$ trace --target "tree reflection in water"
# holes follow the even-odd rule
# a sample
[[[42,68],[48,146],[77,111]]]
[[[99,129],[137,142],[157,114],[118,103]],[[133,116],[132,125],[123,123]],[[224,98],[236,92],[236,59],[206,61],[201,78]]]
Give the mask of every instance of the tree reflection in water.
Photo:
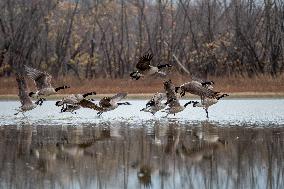
[[[280,188],[284,186],[284,171],[283,167],[284,153],[284,128],[254,128],[235,126],[223,127],[205,122],[198,125],[169,122],[167,126],[156,121],[130,127],[126,124],[119,122],[115,124],[106,123],[102,125],[70,126],[0,126],[0,188],[217,188]]]

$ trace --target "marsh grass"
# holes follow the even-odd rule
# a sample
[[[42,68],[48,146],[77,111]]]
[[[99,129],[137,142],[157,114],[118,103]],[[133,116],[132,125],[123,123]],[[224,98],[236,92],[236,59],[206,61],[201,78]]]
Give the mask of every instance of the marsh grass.
[[[150,78],[144,78],[137,81],[128,78],[120,79],[85,79],[79,80],[73,77],[67,77],[63,78],[53,79],[54,86],[66,85],[70,85],[72,88],[62,91],[61,94],[82,93],[91,91],[95,91],[99,94],[111,94],[119,92],[127,92],[133,94],[141,94],[143,97],[143,94],[154,93],[159,91],[163,91],[163,87],[162,82],[167,78],[160,78],[154,77]],[[211,77],[208,79],[215,81],[215,90],[224,92],[229,93],[265,93],[275,94],[284,92],[284,77],[283,75],[276,78],[269,76],[260,76],[252,78],[242,77],[223,77],[225,78],[217,77]],[[0,95],[15,95],[19,92],[14,77],[8,78],[1,78],[0,83]],[[188,81],[190,81],[190,77],[181,76],[177,77],[175,76],[173,80],[176,85],[182,84]],[[28,79],[30,90],[36,90],[32,80]]]

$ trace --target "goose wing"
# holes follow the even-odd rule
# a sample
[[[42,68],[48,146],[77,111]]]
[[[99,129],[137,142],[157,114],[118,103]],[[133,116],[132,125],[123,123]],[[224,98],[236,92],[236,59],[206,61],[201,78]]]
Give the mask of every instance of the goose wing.
[[[213,89],[213,86],[214,82],[209,80],[199,78],[195,76],[192,76],[192,81],[200,83],[202,86],[210,89]]]
[[[28,106],[33,104],[33,103],[30,97],[29,96],[27,91],[25,90],[24,85],[19,85],[19,97],[22,107],[24,106]],[[19,82],[24,81],[24,77],[19,75],[18,73],[16,76],[16,80],[21,81]]]
[[[38,90],[40,90],[46,88],[50,88],[51,86],[51,82],[52,76],[46,72],[43,72],[38,70],[25,65],[25,70],[28,76],[35,81],[36,86]]]
[[[203,87],[202,84],[196,81],[192,81],[187,83],[186,83],[181,86],[185,91],[190,93],[193,94],[203,97],[212,98],[216,98],[219,92],[216,92],[206,87]]]
[[[164,88],[166,92],[167,102],[167,103],[170,107],[179,106],[180,106],[180,104],[178,100],[175,92],[175,88],[171,81],[172,80],[167,80],[169,81],[165,81],[164,84]]]
[[[63,99],[62,101],[67,104],[75,104],[79,102],[79,99],[75,96],[77,95],[71,94],[73,95],[70,95],[64,98]]]
[[[145,71],[150,69],[151,68],[150,63],[151,59],[152,61],[153,55],[151,54],[147,54],[139,58],[139,60],[137,64],[136,63],[136,68],[140,71]]]
[[[112,106],[113,105],[109,102],[111,102],[111,98],[109,97],[105,97],[103,98],[99,101],[100,108],[101,107],[108,108]]]
[[[117,93],[117,94],[113,96],[110,100],[110,104],[115,104],[127,96],[127,93]]]
[[[152,103],[157,104],[161,103],[162,100],[166,99],[167,95],[166,97],[166,93],[156,93],[149,101],[148,103],[154,102]]]
[[[88,100],[84,99],[82,100],[77,104],[84,108],[88,108],[93,109],[97,111],[104,111],[104,108],[103,108],[92,102]]]

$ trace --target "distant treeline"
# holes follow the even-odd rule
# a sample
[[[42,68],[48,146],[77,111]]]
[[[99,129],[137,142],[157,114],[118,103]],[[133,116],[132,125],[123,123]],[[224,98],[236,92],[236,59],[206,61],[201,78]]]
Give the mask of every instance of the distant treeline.
[[[210,75],[217,76],[232,76],[236,75],[253,76],[260,74],[269,74],[276,76],[284,72],[284,0],[278,0],[182,0],[84,0],[74,1],[52,0],[0,0],[0,76],[8,76],[15,71],[22,72],[22,65],[27,64],[48,71],[54,76],[75,75],[82,78],[95,78],[99,77],[118,78],[126,77],[134,68],[139,56],[149,52],[154,53],[153,64],[166,63],[174,63],[173,54],[177,57],[184,66],[192,73],[206,77]],[[176,64],[175,69],[181,74],[185,72]]]

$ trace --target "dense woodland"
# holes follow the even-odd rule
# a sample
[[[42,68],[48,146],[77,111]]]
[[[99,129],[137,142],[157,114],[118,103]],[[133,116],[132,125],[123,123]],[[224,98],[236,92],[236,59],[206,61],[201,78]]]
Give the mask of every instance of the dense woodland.
[[[70,75],[82,78],[120,78],[127,77],[134,68],[139,56],[149,52],[154,54],[153,64],[168,63],[175,65],[174,69],[181,74],[186,73],[172,56],[176,56],[183,65],[191,72],[204,77],[211,76],[234,76],[239,75],[252,77],[261,74],[268,74],[274,76],[280,75],[284,70],[284,0],[278,0],[187,0],[68,0],[0,0],[0,77],[6,77],[11,76],[15,73],[22,73],[23,63],[49,72],[55,77]]]

